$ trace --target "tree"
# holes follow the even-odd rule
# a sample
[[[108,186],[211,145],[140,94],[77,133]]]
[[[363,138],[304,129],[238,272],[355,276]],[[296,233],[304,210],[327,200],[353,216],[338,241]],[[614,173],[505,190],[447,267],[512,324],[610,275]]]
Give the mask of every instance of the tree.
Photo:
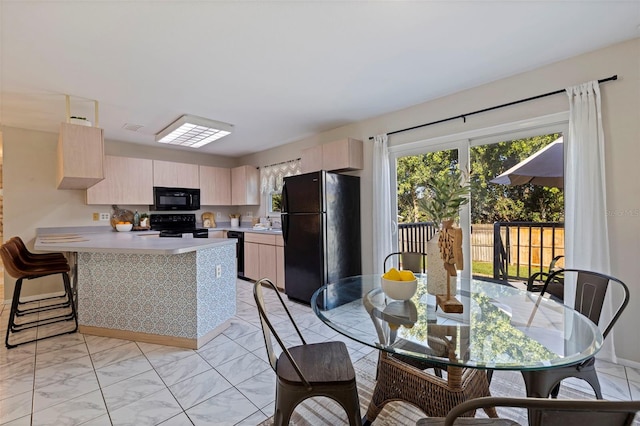
[[[397,163],[398,203],[398,221],[407,223],[427,221],[424,213],[420,211],[418,204],[420,193],[418,192],[420,187],[425,187],[425,183],[434,176],[446,174],[457,167],[458,159],[456,150],[448,150],[429,153],[415,156],[411,156],[399,158]]]
[[[530,221],[539,222],[564,220],[564,202],[562,189],[529,185],[512,186],[493,184],[489,181],[535,152],[558,138],[559,134],[552,134],[474,147],[471,150],[471,167],[470,174],[472,223],[491,223],[497,221]],[[457,150],[447,150],[399,158],[397,163],[398,201],[399,222],[409,223],[427,221],[425,216],[418,207],[419,191],[432,178],[449,173],[458,166]]]

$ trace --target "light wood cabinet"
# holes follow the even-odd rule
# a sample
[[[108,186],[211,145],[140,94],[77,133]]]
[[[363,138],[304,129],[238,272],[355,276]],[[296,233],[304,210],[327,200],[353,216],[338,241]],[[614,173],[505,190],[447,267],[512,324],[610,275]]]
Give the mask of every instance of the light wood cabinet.
[[[209,231],[208,236],[208,238],[226,238],[225,231],[220,230],[218,231]]]
[[[200,165],[199,168],[199,187],[201,191],[201,205],[224,206],[231,205],[231,170],[228,168],[205,166]]]
[[[303,150],[301,157],[301,168],[304,174],[305,173],[323,170],[323,145],[318,145]]]
[[[195,164],[180,163],[167,161],[153,160],[153,186],[181,188],[192,188],[196,189],[200,188],[199,175],[199,166]]]
[[[343,139],[308,148],[302,151],[301,162],[301,166],[304,173],[312,172],[321,170],[334,171],[340,171],[359,170],[363,169],[364,164],[363,153],[363,141],[351,138]]]
[[[86,190],[87,204],[116,204],[139,205],[153,205],[153,169],[152,160],[135,158],[111,156],[105,156],[104,160],[105,166],[105,179]]]
[[[246,238],[248,234],[245,233],[244,252],[244,277],[249,279],[256,280],[262,278],[260,273],[259,250],[260,244],[252,242],[248,242]]]
[[[57,189],[86,189],[105,179],[103,129],[99,128],[67,123],[61,123],[57,149],[58,164],[57,175]]]
[[[284,258],[283,241],[282,236],[273,234],[262,234],[245,232],[244,245],[245,277],[255,280],[263,278],[268,278],[272,280],[278,288],[284,289],[285,285],[284,278]]]
[[[235,206],[238,205],[259,205],[259,172],[257,168],[253,166],[242,166],[231,169],[231,204]]]

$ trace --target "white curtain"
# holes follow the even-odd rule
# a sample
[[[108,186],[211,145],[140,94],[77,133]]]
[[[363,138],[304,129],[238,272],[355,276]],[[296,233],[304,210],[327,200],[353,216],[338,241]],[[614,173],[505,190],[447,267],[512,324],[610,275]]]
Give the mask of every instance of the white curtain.
[[[389,168],[389,155],[387,143],[388,139],[386,134],[374,136],[373,171],[373,233],[374,271],[377,275],[383,273],[383,261],[387,254],[391,253],[392,249],[392,238],[394,230],[394,213],[392,212],[390,179]]]
[[[301,174],[302,171],[300,158],[298,159],[289,161],[267,166],[261,167],[260,171],[261,183],[261,194],[268,194],[274,192],[281,192],[282,190],[284,177],[286,177]]]
[[[606,209],[606,183],[605,179],[604,136],[602,123],[601,100],[599,86],[596,80],[565,89],[569,97],[570,109],[569,134],[565,141],[565,238],[566,242],[565,255],[565,263],[567,267],[580,268],[610,274],[610,261],[609,242]],[[598,357],[616,362],[613,340],[613,333],[610,333]],[[612,317],[612,298],[608,295],[599,321],[606,324]],[[570,306],[574,306],[575,296],[575,283],[567,282],[565,289],[565,303]]]

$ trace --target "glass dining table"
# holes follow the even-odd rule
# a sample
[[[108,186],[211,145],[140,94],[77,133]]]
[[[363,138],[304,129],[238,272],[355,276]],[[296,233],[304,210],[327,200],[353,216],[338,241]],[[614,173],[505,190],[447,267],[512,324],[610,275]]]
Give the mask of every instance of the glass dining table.
[[[380,351],[376,385],[365,419],[366,423],[372,422],[388,401],[405,400],[421,408],[429,416],[445,416],[451,408],[466,399],[489,395],[489,382],[485,370],[507,370],[526,371],[541,370],[578,363],[596,354],[602,345],[602,333],[587,317],[557,301],[505,284],[475,279],[467,280],[458,278],[456,298],[463,304],[463,313],[446,313],[437,307],[435,296],[427,292],[426,275],[417,275],[418,287],[416,294],[408,301],[392,300],[382,291],[380,275],[363,275],[341,279],[317,289],[311,300],[311,308],[323,322],[342,335]],[[495,417],[495,409],[488,409],[487,415]],[[527,389],[527,393],[535,394],[535,389]]]

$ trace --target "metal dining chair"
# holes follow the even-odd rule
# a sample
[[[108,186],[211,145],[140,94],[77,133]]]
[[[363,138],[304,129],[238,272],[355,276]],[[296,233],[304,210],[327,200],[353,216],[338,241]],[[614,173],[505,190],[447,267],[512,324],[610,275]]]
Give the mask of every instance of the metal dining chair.
[[[307,398],[321,396],[333,399],[345,409],[351,426],[360,426],[362,422],[355,373],[345,342],[335,341],[310,344],[306,342],[276,287],[271,280],[264,278],[257,281],[254,286],[254,295],[260,319],[269,362],[277,377],[274,422],[276,426],[287,425],[296,406]],[[273,290],[297,334],[302,344],[295,346],[287,347],[268,318],[263,293],[263,286]],[[279,357],[276,356],[272,342],[272,336],[283,351]]]
[[[507,407],[526,408],[539,414],[538,420],[534,422],[529,421],[529,426],[627,426],[632,425],[636,414],[640,409],[640,401],[623,401],[559,399],[495,397],[483,397],[466,401],[456,406],[444,417],[434,417],[417,420],[416,426],[518,426],[522,424],[512,420],[501,418],[494,419],[478,418],[461,418],[459,417],[480,408],[489,407]]]
[[[629,301],[629,290],[625,283],[612,276],[582,269],[565,268],[550,273],[541,291],[541,295],[545,294],[550,283],[557,282],[557,276],[563,274],[563,284],[569,278],[576,274],[576,292],[574,309],[586,316],[595,324],[604,329],[603,335],[605,339],[626,307]],[[580,363],[563,367],[550,368],[545,370],[527,371],[522,372],[526,387],[528,396],[546,398],[550,395],[556,399],[560,388],[560,383],[564,378],[575,377],[587,381],[593,389],[597,398],[602,400],[602,394],[595,366],[595,358],[591,357]],[[610,321],[606,324],[600,324],[600,317],[608,290],[612,295],[616,293],[621,294],[622,300],[616,308]]]
[[[393,252],[386,256],[383,263],[383,270],[388,271],[388,261],[396,259],[398,267],[403,270],[409,270],[415,273],[426,273],[427,263],[426,258],[427,254],[422,252]]]

